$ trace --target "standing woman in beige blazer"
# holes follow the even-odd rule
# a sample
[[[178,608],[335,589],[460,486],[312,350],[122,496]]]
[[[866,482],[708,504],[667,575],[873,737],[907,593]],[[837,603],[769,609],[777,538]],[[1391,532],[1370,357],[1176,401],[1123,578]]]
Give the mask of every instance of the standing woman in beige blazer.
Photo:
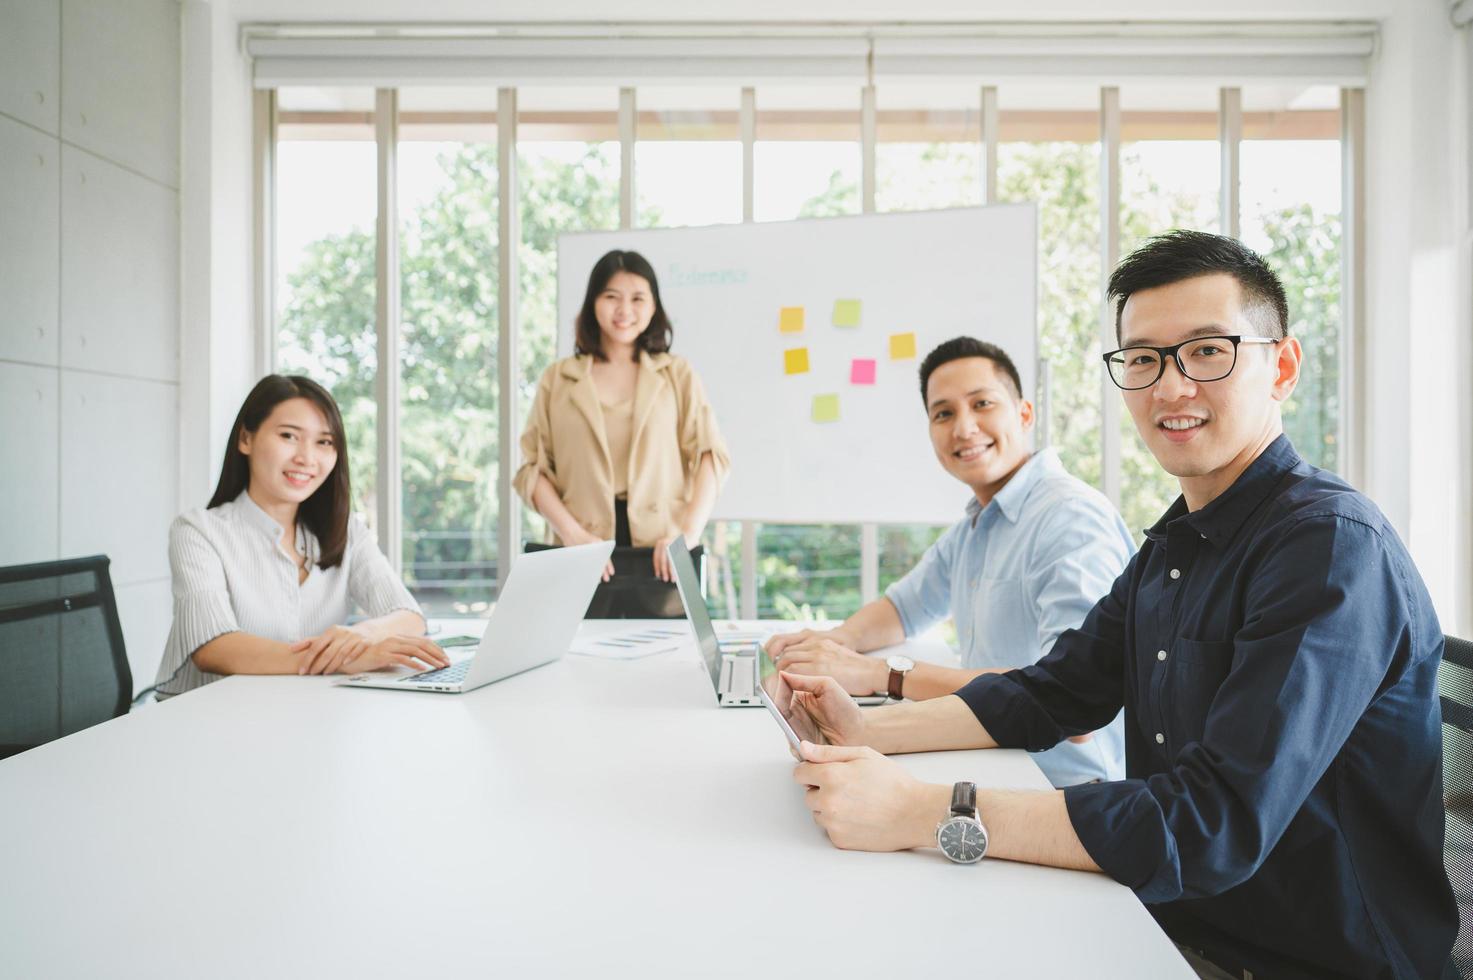
[[[613,538],[618,546],[653,547],[651,574],[665,584],[675,581],[664,547],[679,534],[690,543],[698,542],[731,463],[701,382],[687,360],[669,353],[674,332],[660,300],[657,278],[649,262],[636,252],[615,250],[605,255],[593,268],[576,324],[575,355],[553,363],[543,374],[521,442],[523,461],[515,479],[518,494],[549,522],[558,544],[573,545]],[[603,578],[608,583],[615,572],[611,562]]]

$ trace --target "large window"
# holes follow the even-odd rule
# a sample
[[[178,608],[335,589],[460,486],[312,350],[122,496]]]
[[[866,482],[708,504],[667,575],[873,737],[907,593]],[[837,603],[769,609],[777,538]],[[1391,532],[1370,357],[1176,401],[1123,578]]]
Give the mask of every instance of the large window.
[[[279,125],[276,152],[276,366],[280,373],[307,375],[327,387],[340,407],[347,433],[354,508],[372,524],[377,514],[375,488],[377,470],[375,381],[377,373],[375,264],[376,246],[377,173],[373,90],[363,89],[301,89],[278,90]]]
[[[1330,87],[1285,87],[1250,87],[1243,89],[1244,117],[1240,187],[1242,240],[1265,256],[1284,280],[1290,311],[1290,333],[1302,343],[1305,357],[1299,386],[1284,408],[1285,429],[1299,451],[1313,463],[1334,470],[1342,465],[1340,383],[1341,345],[1341,152],[1338,90]]]
[[[737,88],[680,87],[676,88],[641,88],[637,94],[637,138],[635,154],[636,222],[637,227],[679,227],[742,222],[742,146],[739,121],[741,93]]]
[[[1085,481],[1099,486],[1102,472],[1100,347],[1098,334],[1099,284],[1101,279],[1099,89],[1083,86],[1018,86],[999,88],[998,198],[1003,202],[1036,201],[1039,211],[1039,355],[1049,374],[1048,442],[1059,450],[1064,467]]]
[[[400,288],[399,417],[402,508],[398,530],[406,579],[431,613],[480,612],[496,593],[496,535],[508,504],[497,492],[499,448],[520,433],[499,431],[499,261],[502,247],[517,248],[518,399],[525,418],[539,377],[557,354],[557,235],[620,226],[621,174],[620,89],[552,84],[517,88],[516,159],[520,241],[499,240],[497,92],[489,88],[400,89],[396,150]],[[1115,220],[1122,255],[1149,236],[1177,227],[1222,229],[1221,92],[1208,85],[1126,85],[1119,89],[1119,130],[1102,129],[1102,90],[1094,84],[1000,84],[994,153],[998,202],[1036,201],[1039,209],[1039,358],[1048,366],[1047,439],[1072,473],[1099,487],[1118,471],[1118,505],[1135,533],[1154,521],[1178,491],[1120,412],[1117,450],[1101,431],[1120,395],[1103,384],[1100,363],[1105,220]],[[313,375],[332,389],[346,417],[357,510],[377,516],[376,168],[375,93],[368,89],[278,89],[275,167],[276,353],[278,369]],[[1306,347],[1305,375],[1284,413],[1288,433],[1308,459],[1331,468],[1341,465],[1340,330],[1341,153],[1338,89],[1299,85],[1246,87],[1240,92],[1237,210],[1241,238],[1267,255],[1286,282],[1294,334]],[[858,608],[866,581],[882,589],[906,573],[942,529],[936,526],[883,526],[870,533],[854,524],[793,525],[712,521],[706,532],[708,598],[716,615],[839,619]],[[740,86],[669,86],[634,90],[633,219],[636,228],[732,223],[743,217],[743,98]],[[866,160],[859,86],[775,84],[754,85],[753,220],[771,221],[861,213]],[[874,203],[877,212],[970,206],[984,202],[983,91],[978,84],[880,84],[875,88]],[[1102,160],[1112,153],[1119,166],[1119,213],[1101,215]],[[543,521],[524,507],[519,540],[543,540]],[[743,544],[755,542],[755,562],[744,568]]]
[[[483,611],[496,594],[496,533],[500,512],[496,489],[499,441],[498,408],[498,175],[495,89],[408,89],[400,91],[397,162],[401,279],[400,348],[400,425],[404,578],[431,615]]]

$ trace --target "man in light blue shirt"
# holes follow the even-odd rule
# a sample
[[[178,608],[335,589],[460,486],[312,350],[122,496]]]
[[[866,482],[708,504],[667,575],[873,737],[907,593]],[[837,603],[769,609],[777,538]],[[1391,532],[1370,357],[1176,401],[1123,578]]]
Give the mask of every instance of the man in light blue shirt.
[[[919,701],[953,693],[978,675],[1026,666],[1045,656],[1061,633],[1078,626],[1123,570],[1135,547],[1120,516],[1102,494],[1066,472],[1053,451],[1032,452],[1033,405],[1021,396],[1021,381],[1011,359],[1000,348],[968,336],[938,345],[921,364],[920,381],[933,446],[942,467],[973,490],[964,518],[935,541],[912,571],[835,629],[779,635],[767,644],[781,670],[832,676],[852,695],[886,692]],[[1124,778],[1122,719],[1118,715],[1111,725],[1079,741],[1067,741],[1034,757],[1054,787]],[[894,645],[931,627],[949,615],[955,619],[962,668],[865,657],[864,652]]]

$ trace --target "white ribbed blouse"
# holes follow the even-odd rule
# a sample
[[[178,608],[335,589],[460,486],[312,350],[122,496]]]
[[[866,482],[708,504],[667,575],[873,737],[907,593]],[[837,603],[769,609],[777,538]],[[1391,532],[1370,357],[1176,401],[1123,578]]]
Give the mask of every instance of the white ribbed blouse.
[[[207,684],[223,676],[198,669],[191,655],[208,641],[229,632],[240,631],[283,642],[294,642],[346,621],[353,607],[372,619],[403,608],[424,614],[378,549],[373,534],[359,516],[351,516],[342,564],[330,569],[318,568],[319,550],[315,535],[298,525],[298,548],[310,558],[308,578],[299,584],[298,567],[280,545],[283,528],[243,492],[234,500],[213,509],[199,508],[179,516],[171,526],[169,544],[173,599],[173,622],[157,677],[158,696],[163,699]]]

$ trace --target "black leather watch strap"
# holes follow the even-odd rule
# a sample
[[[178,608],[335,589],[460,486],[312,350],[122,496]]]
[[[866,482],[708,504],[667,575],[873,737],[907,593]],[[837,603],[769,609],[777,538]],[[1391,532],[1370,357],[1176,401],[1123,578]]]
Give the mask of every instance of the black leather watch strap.
[[[954,785],[952,801],[950,811],[953,816],[970,816],[975,817],[977,812],[976,803],[976,789],[975,784],[969,781],[959,781]]]

